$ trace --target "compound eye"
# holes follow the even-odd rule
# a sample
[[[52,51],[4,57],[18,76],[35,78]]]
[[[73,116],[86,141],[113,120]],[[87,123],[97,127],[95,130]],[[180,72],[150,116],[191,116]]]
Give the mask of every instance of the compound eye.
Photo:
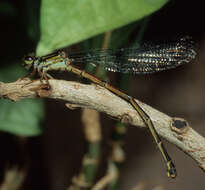
[[[31,65],[33,63],[34,59],[34,57],[30,56],[26,56],[24,59],[25,64],[27,65]]]

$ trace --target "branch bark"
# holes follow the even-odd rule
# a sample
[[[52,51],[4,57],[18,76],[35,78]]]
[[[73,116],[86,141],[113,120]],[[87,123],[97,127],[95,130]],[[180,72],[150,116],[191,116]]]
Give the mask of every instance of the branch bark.
[[[85,108],[94,109],[98,111],[103,112],[114,118],[119,119],[121,122],[130,124],[131,125],[143,128],[146,127],[141,119],[137,113],[130,104],[113,94],[107,90],[99,86],[95,85],[88,85],[82,84],[75,82],[66,81],[62,80],[49,80],[51,88],[49,90],[38,80],[32,82],[27,78],[10,83],[4,83],[0,82],[0,98],[4,98],[9,99],[14,101],[18,101],[25,98],[49,98],[59,100],[63,100],[71,106],[68,107],[80,107]],[[205,138],[192,129],[185,120],[171,117],[141,102],[137,100],[136,101],[150,117],[159,135],[171,143],[176,145],[180,149],[191,157],[198,163],[199,167],[205,171]]]

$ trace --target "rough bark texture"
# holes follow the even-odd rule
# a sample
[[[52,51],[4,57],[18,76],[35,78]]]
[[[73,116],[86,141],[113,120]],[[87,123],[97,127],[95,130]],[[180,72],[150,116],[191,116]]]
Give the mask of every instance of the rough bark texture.
[[[76,82],[72,82],[61,80],[49,80],[51,88],[48,90],[46,85],[42,85],[39,80],[32,82],[26,78],[12,83],[4,83],[0,82],[0,98],[10,99],[14,101],[18,101],[24,98],[47,98],[63,100],[71,106],[69,107],[82,107],[96,110],[107,114],[110,116],[120,120],[125,123],[135,126],[140,127],[146,127],[141,119],[137,113],[132,107],[131,105],[117,96],[111,93],[107,90],[99,86],[95,85],[89,85],[81,84]],[[193,158],[204,171],[205,169],[205,139],[199,134],[190,127],[186,121],[171,117],[141,102],[137,100],[137,102],[151,118],[158,133],[162,137],[168,141],[175,145],[184,152]]]

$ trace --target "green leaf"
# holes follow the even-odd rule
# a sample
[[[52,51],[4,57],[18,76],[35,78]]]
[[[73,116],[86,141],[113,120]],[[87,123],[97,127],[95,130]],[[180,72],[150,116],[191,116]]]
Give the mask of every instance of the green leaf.
[[[26,75],[26,71],[20,63],[16,64],[8,64],[8,66],[1,67],[0,70],[0,81],[5,82],[11,82],[17,80],[17,79]]]
[[[119,0],[53,0],[42,0],[41,11],[41,38],[37,48],[37,55],[43,55],[53,51],[53,50],[64,47],[83,40],[98,34],[115,29],[122,26],[135,21],[144,17],[148,15],[162,7],[168,0],[125,0],[127,1]]]
[[[43,103],[41,100],[33,99],[35,100],[30,99],[26,99],[18,102],[12,102],[8,100],[6,100],[0,99],[0,130],[11,133],[16,135],[25,136],[34,136],[39,135],[42,133],[41,122],[44,117],[44,108]],[[16,80],[16,79],[25,75],[25,71],[22,69],[24,68],[19,65],[14,64],[0,69],[0,81],[9,82]]]
[[[17,102],[12,102],[8,100],[0,100],[0,130],[11,133],[16,135],[25,136],[34,136],[39,135],[42,133],[42,129],[40,123],[40,122],[43,118],[44,114],[44,110],[42,102],[38,100],[35,100],[27,99]]]

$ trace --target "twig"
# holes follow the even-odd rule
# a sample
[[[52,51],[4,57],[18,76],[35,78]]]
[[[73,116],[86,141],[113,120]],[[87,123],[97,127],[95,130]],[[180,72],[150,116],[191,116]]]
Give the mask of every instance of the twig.
[[[24,181],[26,176],[26,169],[19,169],[16,167],[11,168],[7,169],[5,175],[4,180],[0,187],[0,190],[18,190],[20,188]]]
[[[79,174],[73,178],[72,183],[73,181],[72,185],[68,188],[68,190],[85,189],[90,189],[90,188],[93,184],[95,179],[98,167],[100,158],[100,154],[101,150],[100,148],[101,136],[100,120],[98,112],[94,110],[88,109],[83,109],[82,118],[83,125],[85,137],[88,145],[88,150],[84,156],[82,163],[81,169]]]
[[[125,153],[123,149],[124,142],[125,138],[126,130],[126,126],[123,124],[119,122],[117,122],[113,129],[111,145],[111,152],[109,158],[108,164],[107,175],[109,175],[111,171],[113,172],[116,177],[113,178],[111,182],[110,180],[108,184],[108,189],[111,190],[119,189],[119,182],[120,174],[120,170],[125,160]]]
[[[15,101],[25,98],[45,97],[48,98],[63,100],[71,104],[77,105],[81,107],[93,109],[103,112],[114,118],[118,119],[124,122],[124,123],[128,123],[134,126],[145,127],[144,123],[139,116],[132,106],[120,98],[103,88],[96,85],[89,85],[81,84],[76,82],[72,82],[60,80],[48,80],[51,86],[50,90],[45,89],[45,86],[41,84],[39,80],[29,83],[29,79],[25,79],[10,83],[4,83],[0,82],[0,98],[6,98]],[[164,138],[168,141],[175,145],[195,160],[201,168],[205,171],[205,139],[199,134],[190,127],[186,121],[173,118],[143,103],[136,100],[137,102],[151,118],[158,133]]]
[[[109,172],[108,174],[103,177],[96,183],[92,189],[93,190],[102,190],[103,189],[118,176],[115,175],[116,172]]]
[[[99,162],[100,158],[101,148],[100,144],[101,142],[101,133],[100,116],[98,111],[85,108],[83,109],[82,110],[82,120],[85,138],[87,142],[88,147],[88,151],[85,153],[84,158],[82,162],[82,167],[79,175],[74,178],[75,180],[73,184],[71,185],[73,190],[74,189],[78,189],[78,182],[79,180],[79,184],[86,184],[86,186],[81,188],[87,188],[88,184],[90,187],[93,183],[96,176]],[[104,35],[104,39],[102,45],[102,49],[104,49],[108,48],[109,42],[110,42],[111,32],[106,32]],[[101,67],[98,67],[95,75],[99,77],[100,78],[105,78],[106,73],[105,69],[104,71]],[[89,71],[89,72],[94,73],[94,68]],[[70,105],[66,104],[69,109]],[[84,183],[82,183],[82,180],[84,180]],[[73,108],[72,105],[71,108]]]

